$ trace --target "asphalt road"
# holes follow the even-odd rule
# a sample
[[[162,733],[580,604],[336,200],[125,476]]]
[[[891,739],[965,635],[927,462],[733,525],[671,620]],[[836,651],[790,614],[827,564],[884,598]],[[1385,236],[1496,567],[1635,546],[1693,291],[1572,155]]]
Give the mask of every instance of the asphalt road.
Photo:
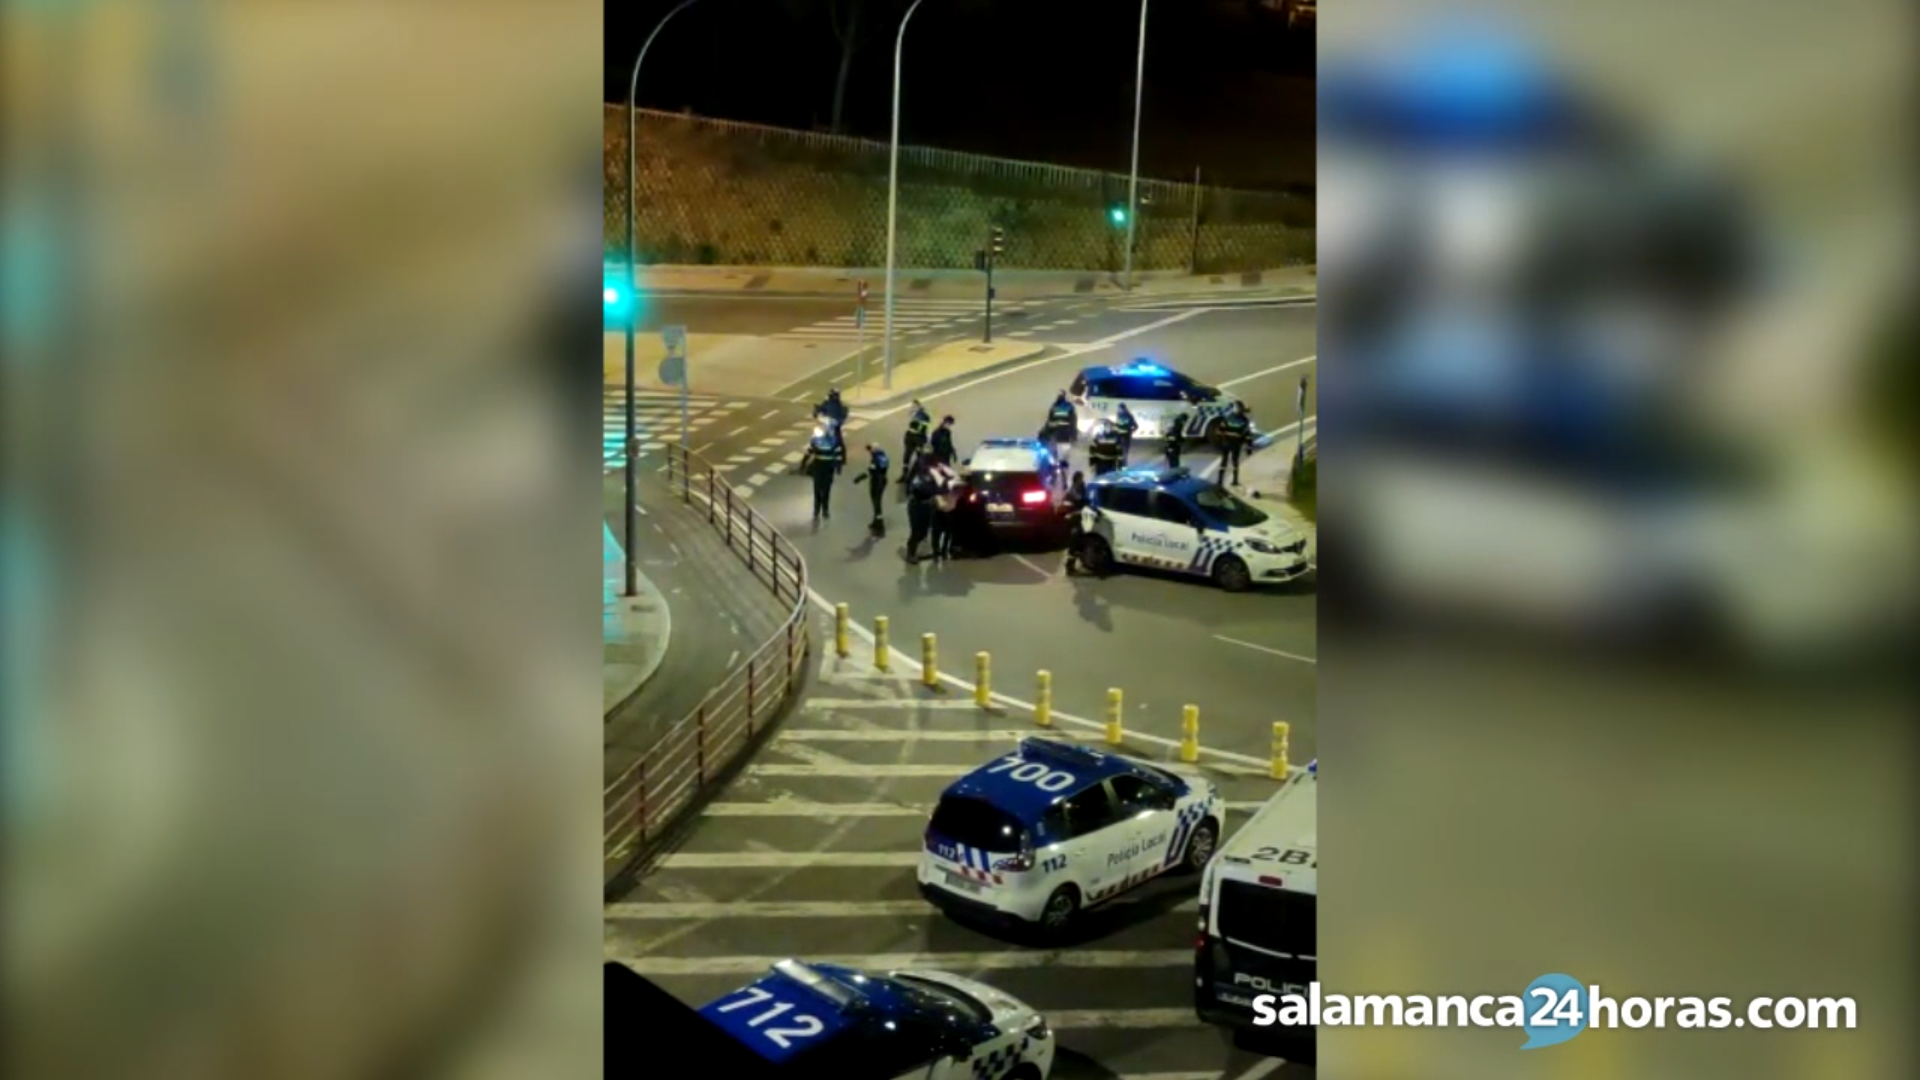
[[[1063,575],[1058,551],[1039,551],[939,566],[906,566],[898,554],[906,525],[896,495],[889,538],[876,544],[865,531],[864,492],[847,483],[836,489],[836,505],[848,508],[816,533],[809,530],[809,499],[804,480],[775,477],[764,484],[755,504],[807,554],[815,589],[830,601],[847,603],[863,624],[885,613],[895,640],[912,646],[923,632],[935,633],[949,669],[966,670],[978,650],[993,654],[998,690],[1030,698],[1037,669],[1052,671],[1055,707],[1087,717],[1100,716],[1109,686],[1124,690],[1127,727],[1176,738],[1184,704],[1199,705],[1205,746],[1265,758],[1274,721],[1291,723],[1293,756],[1304,761],[1314,753],[1315,683],[1315,598],[1308,582],[1237,596],[1186,579],[1127,573],[1101,581]],[[1088,320],[1082,333],[1089,341],[1177,318],[1097,352],[1034,363],[926,401],[934,415],[953,413],[964,454],[980,439],[998,435],[1032,435],[1052,397],[1081,365],[1149,355],[1246,398],[1265,431],[1293,424],[1297,379],[1313,375],[1314,327],[1311,308],[1186,314],[1122,314]],[[851,447],[876,440],[897,456],[905,414],[894,412],[848,434]],[[1188,463],[1205,468],[1212,456],[1196,453]],[[1136,459],[1146,459],[1152,448],[1136,446]]]
[[[976,976],[1042,1010],[1059,1034],[1054,1080],[1234,1080],[1311,1078],[1313,1072],[1234,1049],[1227,1034],[1198,1022],[1193,1012],[1191,974],[1196,877],[1163,877],[1101,910],[1059,952],[1016,942],[955,923],[934,911],[918,896],[914,876],[925,821],[942,788],[972,767],[1012,748],[1016,736],[1033,730],[1024,715],[980,713],[963,694],[929,692],[907,679],[873,672],[868,649],[843,662],[831,656],[831,628],[820,620],[823,660],[811,697],[697,821],[684,842],[606,912],[604,954],[648,975],[695,1006],[746,984],[783,957],[838,961],[872,969],[929,968]],[[1227,828],[1233,830],[1276,788],[1257,769],[1207,768],[1229,801]]]

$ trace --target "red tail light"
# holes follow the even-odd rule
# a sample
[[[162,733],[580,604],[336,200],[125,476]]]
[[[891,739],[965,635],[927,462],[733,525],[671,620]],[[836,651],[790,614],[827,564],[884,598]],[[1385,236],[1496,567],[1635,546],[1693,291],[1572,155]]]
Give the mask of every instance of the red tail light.
[[[1022,494],[1021,499],[1023,504],[1031,505],[1045,502],[1048,497],[1047,491],[1035,489],[1027,491]]]

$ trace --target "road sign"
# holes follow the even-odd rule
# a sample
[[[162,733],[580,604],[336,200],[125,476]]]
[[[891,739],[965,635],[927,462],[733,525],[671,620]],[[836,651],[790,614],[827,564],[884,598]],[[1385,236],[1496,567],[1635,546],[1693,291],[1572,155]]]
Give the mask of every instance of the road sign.
[[[660,363],[658,370],[659,381],[664,385],[675,386],[684,385],[686,373],[686,362],[684,357],[670,352]]]
[[[682,325],[670,325],[661,327],[661,336],[669,355],[676,355],[684,357],[686,352],[686,327]]]
[[[863,278],[857,282],[857,298],[860,305],[864,307],[868,298],[868,284]]]

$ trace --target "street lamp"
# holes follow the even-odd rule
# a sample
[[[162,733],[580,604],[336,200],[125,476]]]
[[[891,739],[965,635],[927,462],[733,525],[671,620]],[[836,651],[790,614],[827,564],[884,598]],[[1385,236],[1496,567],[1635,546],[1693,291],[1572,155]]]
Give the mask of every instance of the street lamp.
[[[893,80],[888,200],[887,243],[884,312],[884,361],[883,388],[890,391],[893,363],[895,298],[895,269],[897,226],[897,196],[902,68],[904,37],[909,21],[923,0],[914,0],[903,15],[897,36]]]
[[[624,488],[624,548],[625,596],[638,596],[636,540],[637,532],[637,467],[634,450],[637,435],[636,412],[636,326],[638,303],[636,233],[636,151],[637,125],[636,106],[637,84],[642,64],[651,46],[668,22],[698,0],[683,0],[659,21],[644,41],[633,65],[625,107],[627,134],[624,182],[626,210],[625,216],[627,312],[624,321]]]
[[[1149,0],[1141,0],[1139,35],[1136,66],[1136,87],[1128,202],[1126,217],[1126,232],[1123,278],[1123,289],[1130,292],[1132,285],[1132,270],[1137,212],[1137,196],[1139,165],[1141,118]]]

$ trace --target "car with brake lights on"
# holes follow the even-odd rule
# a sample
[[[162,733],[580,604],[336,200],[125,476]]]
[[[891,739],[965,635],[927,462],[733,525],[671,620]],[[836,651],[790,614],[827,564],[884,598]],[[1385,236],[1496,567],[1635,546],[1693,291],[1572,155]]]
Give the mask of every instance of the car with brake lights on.
[[[1217,786],[1203,779],[1187,778],[1143,761],[1056,740],[1030,736],[1014,752],[984,764],[949,786],[940,798],[926,828],[918,878],[921,895],[951,916],[1060,934],[1084,912],[1163,875],[1203,870],[1216,849],[1225,808]]]
[[[1081,557],[1090,572],[1102,576],[1121,563],[1210,579],[1227,591],[1244,592],[1259,584],[1278,584],[1298,578],[1312,569],[1308,539],[1258,499],[1242,499],[1215,482],[1193,475],[1185,468],[1135,467],[1092,479],[1087,483],[1091,506],[1084,513]]]
[[[1063,511],[1062,498],[1067,476],[1066,467],[1043,441],[1026,438],[987,438],[962,464],[961,475],[966,487],[967,508],[977,528],[990,535],[1023,535],[1057,540],[1066,536],[1070,523]]]
[[[1214,437],[1217,422],[1239,404],[1233,396],[1165,366],[1143,358],[1124,365],[1087,367],[1077,374],[1066,393],[1077,409],[1079,432],[1086,437],[1100,421],[1114,421],[1123,403],[1136,421],[1135,439],[1163,439],[1174,416],[1184,414],[1189,418],[1184,437],[1190,442]]]
[[[765,976],[702,1007],[699,1014],[769,1062],[769,1075],[788,1073],[856,1080],[1045,1080],[1050,1073],[1056,1040],[1043,1015],[1011,996],[974,980],[936,971],[869,972],[841,965],[787,960],[776,962]]]

